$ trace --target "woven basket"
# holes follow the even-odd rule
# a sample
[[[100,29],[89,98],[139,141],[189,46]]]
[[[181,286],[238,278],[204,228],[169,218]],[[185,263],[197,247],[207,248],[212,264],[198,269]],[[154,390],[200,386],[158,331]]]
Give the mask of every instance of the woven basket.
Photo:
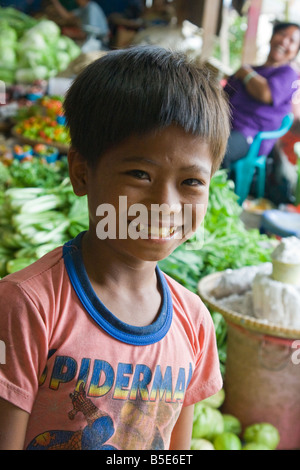
[[[217,300],[210,294],[216,286],[219,279],[225,272],[219,272],[207,276],[201,279],[198,285],[198,292],[203,301],[212,309],[221,313],[227,321],[243,327],[255,332],[269,335],[283,338],[296,339],[300,338],[300,330],[288,327],[284,327],[274,323],[264,321],[251,316],[244,315],[225,308],[220,301]]]
[[[216,273],[203,278],[199,283],[198,290],[203,301],[212,309],[221,313],[227,322],[227,351],[226,370],[224,380],[225,399],[221,412],[235,415],[240,421],[243,428],[255,423],[268,422],[272,424],[278,429],[280,436],[280,441],[278,449],[285,450],[300,449],[300,360],[293,361],[293,353],[298,360],[300,354],[295,350],[294,339],[300,337],[300,331],[290,328],[283,328],[277,325],[264,322],[223,308],[210,294],[215,287],[219,277],[224,273]]]

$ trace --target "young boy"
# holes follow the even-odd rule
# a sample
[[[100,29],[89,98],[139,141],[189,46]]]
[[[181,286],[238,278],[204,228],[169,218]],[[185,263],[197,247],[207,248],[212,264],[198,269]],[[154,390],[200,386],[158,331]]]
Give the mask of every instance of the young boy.
[[[65,99],[65,113],[73,143],[68,154],[70,177],[75,193],[79,196],[88,195],[89,229],[62,247],[57,248],[29,267],[6,277],[0,282],[1,310],[0,324],[1,340],[6,344],[6,363],[0,365],[0,442],[3,449],[114,449],[118,450],[169,449],[189,449],[193,418],[193,404],[217,392],[222,386],[213,324],[209,313],[198,297],[157,269],[157,261],[166,257],[195,231],[203,219],[208,200],[210,179],[222,160],[229,132],[228,106],[215,79],[208,71],[189,62],[184,56],[157,47],[138,47],[125,50],[113,51],[91,64],[76,78]],[[185,206],[189,208],[189,218],[184,217]]]

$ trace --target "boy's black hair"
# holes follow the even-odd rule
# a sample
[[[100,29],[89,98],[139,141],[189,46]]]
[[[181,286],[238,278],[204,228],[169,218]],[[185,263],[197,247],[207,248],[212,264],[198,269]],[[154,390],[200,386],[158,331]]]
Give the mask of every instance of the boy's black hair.
[[[127,49],[112,51],[88,65],[76,78],[66,94],[64,105],[65,115],[71,138],[71,144],[89,164],[94,165],[104,152],[134,134],[144,134],[163,129],[173,124],[180,126],[187,132],[200,137],[209,144],[213,161],[213,173],[219,167],[224,155],[230,130],[230,120],[228,103],[214,73],[203,66],[198,66],[181,53],[169,51],[163,48],[154,46],[138,46]]]

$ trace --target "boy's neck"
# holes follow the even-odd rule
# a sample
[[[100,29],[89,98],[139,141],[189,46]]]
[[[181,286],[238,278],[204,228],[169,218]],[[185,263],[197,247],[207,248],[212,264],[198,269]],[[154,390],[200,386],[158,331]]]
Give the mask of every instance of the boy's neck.
[[[125,258],[124,255],[116,251],[110,244],[93,237],[88,232],[83,236],[82,243],[82,254],[86,270],[90,278],[97,282],[107,284],[111,282],[117,284],[121,284],[126,288],[136,291],[144,288],[153,283],[153,279],[156,279],[155,270],[157,263],[154,261],[145,261],[133,259],[129,256]],[[103,249],[99,249],[102,245]]]
[[[95,241],[88,232],[83,236],[82,243],[82,255],[86,271],[94,291],[99,298],[112,313],[123,322],[136,326],[145,326],[154,322],[159,314],[162,302],[162,295],[155,270],[157,262],[133,260],[129,258],[125,260],[124,257],[113,251],[111,246],[97,239]],[[98,250],[102,243],[103,249]]]

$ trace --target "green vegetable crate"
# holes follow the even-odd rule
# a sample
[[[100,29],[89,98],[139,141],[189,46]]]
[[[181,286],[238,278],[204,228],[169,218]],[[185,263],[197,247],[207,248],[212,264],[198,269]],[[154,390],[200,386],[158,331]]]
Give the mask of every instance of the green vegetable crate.
[[[270,423],[278,429],[280,436],[280,440],[277,450],[300,450],[300,331],[290,328],[283,328],[274,324],[270,324],[254,318],[221,308],[210,294],[216,284],[217,278],[223,273],[214,273],[203,278],[198,285],[201,298],[212,308],[223,315],[227,324],[227,351],[226,368],[224,380],[225,399],[221,412],[234,415],[238,418],[244,429],[253,423],[266,422]]]

